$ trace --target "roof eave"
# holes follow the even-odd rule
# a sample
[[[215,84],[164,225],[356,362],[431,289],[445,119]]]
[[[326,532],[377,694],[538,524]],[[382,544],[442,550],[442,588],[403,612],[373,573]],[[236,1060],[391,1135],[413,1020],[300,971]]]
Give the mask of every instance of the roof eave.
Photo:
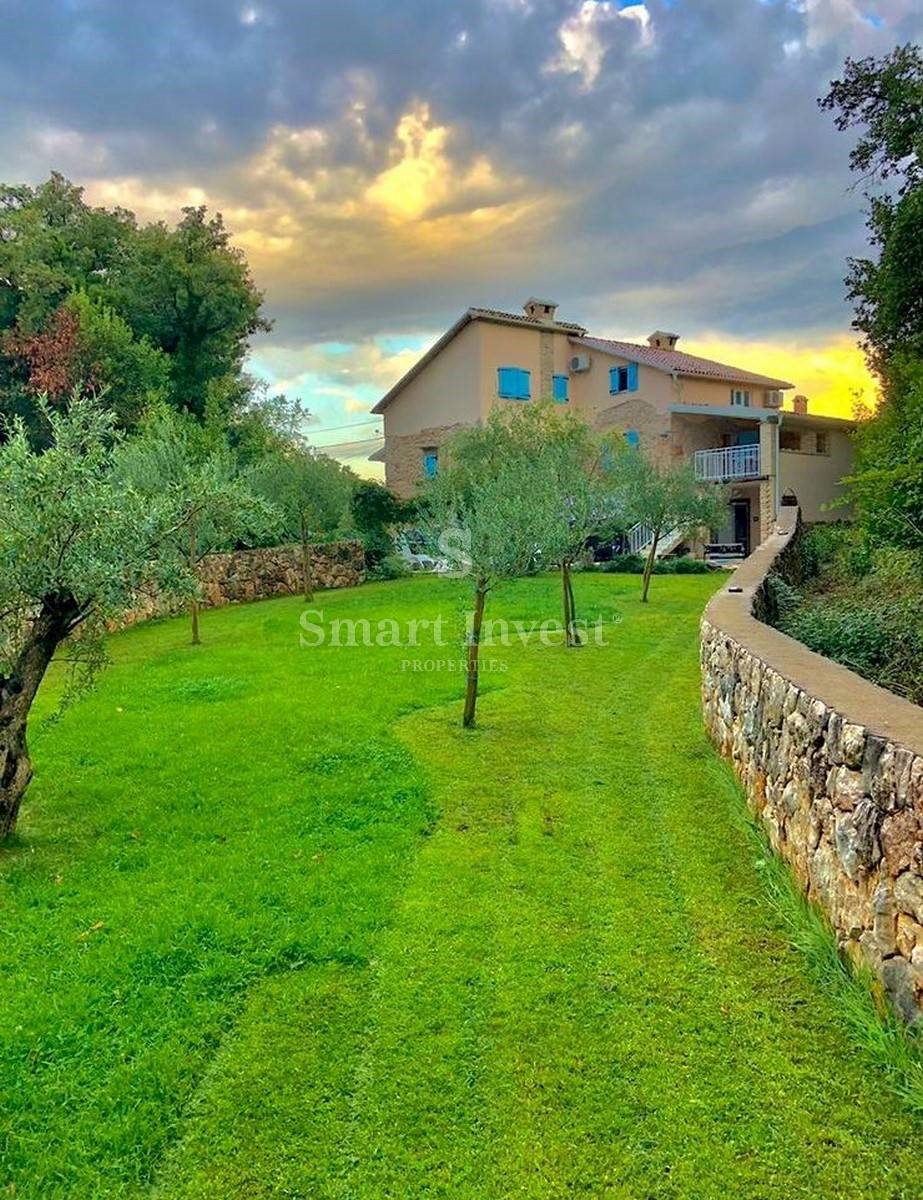
[[[417,361],[392,387],[386,394],[370,411],[374,414],[381,414],[392,401],[455,336],[469,323],[474,319],[474,310],[469,308]]]

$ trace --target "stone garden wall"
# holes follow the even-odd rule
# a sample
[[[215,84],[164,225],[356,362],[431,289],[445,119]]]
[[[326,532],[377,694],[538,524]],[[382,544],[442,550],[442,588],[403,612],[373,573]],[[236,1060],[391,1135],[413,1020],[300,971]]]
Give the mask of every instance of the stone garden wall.
[[[301,547],[295,544],[214,554],[203,557],[197,569],[202,588],[201,606],[211,608],[280,596],[301,594],[302,588],[302,568]],[[363,582],[365,578],[363,545],[360,541],[350,540],[312,546],[311,565],[314,587],[318,589],[349,587]],[[152,617],[167,615],[176,608],[158,596],[140,597],[135,609],[118,623],[121,628]]]
[[[827,913],[843,950],[873,968],[896,1011],[909,1022],[923,1018],[923,710],[824,658],[759,620],[771,602],[764,581],[770,568],[796,570],[797,509],[783,510],[783,524],[734,574],[706,610],[700,629],[704,719],[715,745],[731,761],[745,789],[750,808],[763,823],[775,851],[787,860],[807,895]]]

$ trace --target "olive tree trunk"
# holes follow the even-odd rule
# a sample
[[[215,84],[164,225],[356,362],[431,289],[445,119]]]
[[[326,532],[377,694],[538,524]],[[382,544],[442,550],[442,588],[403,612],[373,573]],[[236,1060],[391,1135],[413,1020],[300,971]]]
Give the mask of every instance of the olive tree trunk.
[[[303,596],[306,601],[313,600],[314,596],[312,571],[311,566],[311,550],[309,542],[309,532],[303,517],[300,522],[302,561]]]
[[[643,575],[642,595],[641,600],[646,603],[648,600],[648,593],[651,579],[656,559],[656,554],[661,534],[661,528],[658,526],[655,528]]]
[[[475,592],[475,603],[471,630],[468,641],[466,691],[462,725],[467,728],[474,724],[478,691],[479,669],[479,650],[483,617],[488,581],[482,577],[477,580]]]
[[[195,575],[198,558],[197,519],[193,516],[189,522],[189,536],[188,559],[191,572]],[[191,602],[190,612],[191,616],[192,636],[191,641],[192,645],[201,645],[199,625],[199,617],[200,607],[198,599],[194,597]]]
[[[571,570],[571,563],[565,559],[561,564],[563,603],[565,635],[565,646],[570,647],[582,646],[582,640],[576,624],[576,612]]]
[[[68,594],[46,597],[26,636],[25,642],[9,674],[0,678],[0,840],[8,837],[14,830],[23,796],[32,778],[32,768],[27,745],[27,725],[30,710],[42,680],[59,644],[78,624],[82,615],[75,599]]]

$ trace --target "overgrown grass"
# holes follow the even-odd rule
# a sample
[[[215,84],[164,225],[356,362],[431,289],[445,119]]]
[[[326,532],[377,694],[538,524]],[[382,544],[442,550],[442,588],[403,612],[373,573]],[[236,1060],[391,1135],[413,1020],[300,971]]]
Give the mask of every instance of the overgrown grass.
[[[665,578],[644,607],[632,577],[582,575],[577,584],[582,616],[604,615],[605,646],[488,645],[478,730],[460,730],[458,669],[413,669],[413,662],[459,662],[459,646],[387,647],[298,648],[300,602],[284,600],[206,614],[203,647],[189,648],[183,620],[135,629],[112,640],[115,663],[95,692],[33,738],[37,770],[18,845],[1,853],[0,1182],[21,1197],[452,1197],[916,1196],[919,1125],[888,1088],[901,1082],[849,1014],[843,990],[787,944],[792,925],[765,898],[766,870],[741,821],[741,794],[704,739],[699,715],[696,628],[712,577]],[[466,591],[457,582],[417,578],[318,597],[327,618],[446,618],[453,639],[460,633]],[[558,613],[558,580],[519,581],[491,597],[492,616],[533,621]]]

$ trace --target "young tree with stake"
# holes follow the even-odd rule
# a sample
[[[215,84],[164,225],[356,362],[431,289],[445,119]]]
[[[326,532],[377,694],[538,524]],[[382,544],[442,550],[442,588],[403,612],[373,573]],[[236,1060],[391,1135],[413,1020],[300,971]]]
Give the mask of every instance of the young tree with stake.
[[[311,565],[311,542],[319,537],[331,534],[347,520],[354,475],[334,460],[306,448],[290,446],[266,457],[255,465],[250,477],[254,490],[273,504],[281,515],[282,535],[298,540],[301,546],[303,594],[305,600],[313,599],[313,581]]]
[[[527,456],[511,445],[508,430],[499,416],[492,416],[485,425],[459,431],[446,447],[447,466],[441,467],[436,477],[428,483],[423,496],[423,522],[435,540],[449,531],[458,530],[466,554],[464,566],[473,581],[473,615],[467,643],[466,688],[462,723],[465,728],[474,726],[478,693],[480,640],[487,594],[497,580],[524,574],[540,550],[541,525],[532,494],[532,468]]]
[[[267,500],[254,493],[225,442],[223,430],[199,426],[191,417],[164,408],[154,411],[144,423],[144,436],[125,445],[119,461],[128,481],[138,493],[152,498],[169,491],[187,498],[187,517],[184,526],[176,532],[177,551],[185,556],[191,574],[206,554],[233,546],[240,539],[258,543],[278,530],[281,519],[279,511]],[[199,624],[200,604],[197,590],[190,598],[191,638],[193,646],[201,643]]]
[[[632,449],[625,448],[620,454],[613,476],[614,491],[618,505],[635,522],[642,522],[650,528],[651,534],[643,575],[641,600],[646,603],[660,543],[665,536],[675,531],[684,535],[720,524],[726,512],[727,497],[724,491],[713,484],[704,484],[697,481],[692,467],[689,463],[661,464]]]

